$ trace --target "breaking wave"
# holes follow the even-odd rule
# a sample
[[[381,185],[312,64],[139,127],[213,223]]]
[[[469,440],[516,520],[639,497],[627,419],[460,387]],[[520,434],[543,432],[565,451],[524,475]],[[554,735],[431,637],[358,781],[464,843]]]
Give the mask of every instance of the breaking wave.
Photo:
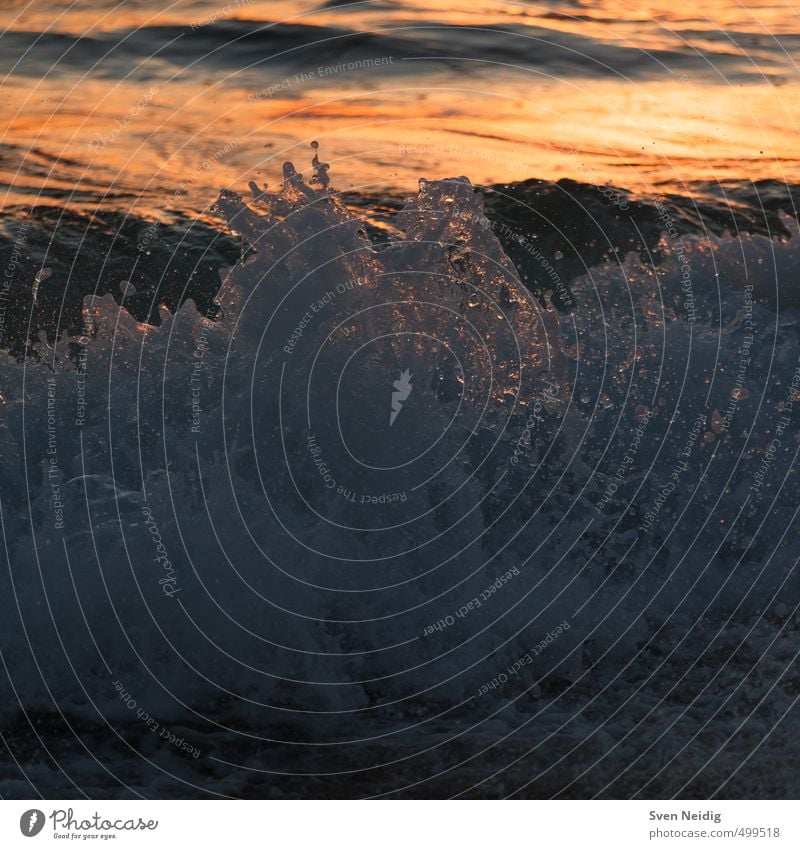
[[[2,523],[7,569],[1,571],[4,725],[22,732],[37,715],[70,740],[102,739],[119,763],[136,762],[142,774],[86,763],[80,793],[117,782],[119,795],[247,794],[256,780],[274,789],[307,781],[317,794],[410,792],[419,763],[429,779],[475,756],[474,772],[460,773],[465,790],[498,767],[487,753],[509,735],[548,764],[554,753],[529,730],[592,721],[573,702],[582,693],[597,710],[610,711],[636,687],[614,685],[618,675],[644,676],[654,662],[682,682],[687,658],[699,657],[735,628],[753,646],[758,620],[798,591],[790,529],[796,523],[800,380],[797,311],[779,298],[795,259],[796,226],[784,216],[785,242],[763,235],[689,234],[666,214],[655,216],[660,263],[647,247],[599,246],[595,264],[565,272],[584,250],[552,259],[516,226],[501,228],[501,208],[520,197],[479,191],[465,178],[427,182],[378,230],[329,186],[327,168],[316,156],[310,184],[288,164],[277,192],[251,182],[249,198],[223,191],[216,208],[246,247],[237,259],[232,245],[215,298],[176,292],[171,312],[154,297],[137,312],[123,306],[138,290],[129,279],[83,300],[72,334],[42,335],[18,357],[2,354]],[[57,763],[26,767],[27,779],[68,792],[76,787]],[[602,751],[575,754],[598,791],[607,779]],[[537,793],[567,787],[574,772],[541,784]],[[28,787],[5,776],[8,795]],[[156,749],[153,741],[166,733],[175,745]],[[692,699],[702,678],[684,683]]]

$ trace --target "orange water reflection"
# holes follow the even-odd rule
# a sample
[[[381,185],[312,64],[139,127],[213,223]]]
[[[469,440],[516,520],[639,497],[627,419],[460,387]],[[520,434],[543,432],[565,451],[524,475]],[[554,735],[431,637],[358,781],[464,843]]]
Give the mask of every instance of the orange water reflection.
[[[314,76],[311,59],[307,71],[267,66],[255,74],[196,66],[191,73],[154,61],[147,82],[120,81],[118,76],[55,70],[37,79],[10,74],[1,92],[8,121],[2,141],[8,147],[1,166],[7,204],[72,193],[72,203],[93,205],[97,199],[150,213],[169,207],[198,210],[212,200],[220,187],[276,180],[286,158],[307,165],[309,141],[319,139],[336,187],[389,187],[410,191],[420,176],[431,178],[463,174],[482,184],[534,177],[617,183],[638,192],[684,187],[697,182],[771,178],[800,183],[797,124],[800,82],[792,73],[791,33],[797,22],[785,7],[767,3],[706,3],[701,6],[651,1],[634,7],[610,1],[553,8],[498,2],[471,4],[467,11],[454,12],[444,0],[432,0],[423,6],[399,2],[389,11],[364,5],[343,12],[330,10],[307,15],[299,3],[250,3],[231,10],[226,17],[253,20],[295,15],[294,22],[382,31],[429,22],[488,27],[507,25],[573,33],[601,45],[620,40],[643,50],[702,50],[741,56],[759,70],[755,79],[741,84],[708,73],[663,69],[656,73],[603,78],[480,63],[475,67],[431,60],[397,60],[369,69]],[[2,11],[2,23],[16,29],[40,26],[78,34],[152,26],[213,22],[225,6],[193,3],[152,10],[145,2],[110,15],[91,5],[68,11],[37,6],[24,20],[14,18],[15,7]]]

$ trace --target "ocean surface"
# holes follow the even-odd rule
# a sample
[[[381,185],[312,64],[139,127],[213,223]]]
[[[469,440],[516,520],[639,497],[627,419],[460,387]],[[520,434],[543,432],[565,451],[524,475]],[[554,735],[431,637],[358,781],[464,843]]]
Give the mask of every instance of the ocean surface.
[[[3,126],[0,142],[0,660],[0,795],[13,798],[204,797],[797,797],[800,586],[797,570],[800,344],[797,14],[778,3],[473,3],[463,10],[432,2],[16,3],[0,10]]]
[[[437,179],[465,174],[475,183],[490,184],[533,178],[617,185],[640,193],[667,190],[718,197],[726,189],[763,179],[797,181],[798,25],[790,7],[765,0],[747,3],[554,3],[476,2],[459,12],[448,2],[377,2],[312,4],[277,2],[185,3],[135,2],[12,2],[3,7],[2,102],[5,115],[0,176],[5,205],[44,202],[162,214],[167,210],[207,209],[221,186],[233,188],[246,180],[276,181],[284,160],[305,160],[309,141],[319,139],[336,174],[339,190],[410,192],[420,176]]]

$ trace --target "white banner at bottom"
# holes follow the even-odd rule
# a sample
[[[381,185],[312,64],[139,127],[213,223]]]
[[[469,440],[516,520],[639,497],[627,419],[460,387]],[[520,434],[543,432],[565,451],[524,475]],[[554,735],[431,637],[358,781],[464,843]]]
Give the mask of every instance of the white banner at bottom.
[[[509,847],[568,847],[572,849],[641,849],[645,847],[772,847],[786,849],[800,847],[800,803],[785,801],[662,802],[658,801],[161,801],[52,801],[0,801],[0,847],[10,847],[92,842],[122,847],[197,847],[307,849],[423,849],[427,847],[450,846],[465,849]]]

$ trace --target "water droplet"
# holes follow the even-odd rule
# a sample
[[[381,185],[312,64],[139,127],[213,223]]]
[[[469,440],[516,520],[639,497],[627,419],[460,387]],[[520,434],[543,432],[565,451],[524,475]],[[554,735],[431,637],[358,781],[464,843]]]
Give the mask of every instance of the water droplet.
[[[311,146],[315,152],[312,161],[312,166],[314,173],[311,179],[310,183],[320,185],[325,189],[330,183],[330,179],[327,172],[330,166],[326,163],[320,163],[318,153],[319,143],[316,141],[312,141]]]
[[[254,181],[250,180],[248,184],[249,188],[254,199],[258,200],[263,194],[263,192]]]

